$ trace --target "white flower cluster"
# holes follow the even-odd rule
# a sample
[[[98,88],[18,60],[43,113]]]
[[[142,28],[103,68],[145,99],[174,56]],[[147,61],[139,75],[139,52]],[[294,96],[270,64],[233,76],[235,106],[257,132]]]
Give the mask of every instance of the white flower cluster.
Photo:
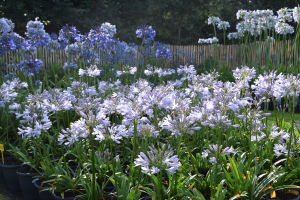
[[[211,38],[205,39],[200,39],[199,38],[198,43],[203,44],[208,43],[206,44],[210,43],[210,44],[219,42],[219,40],[215,37]]]
[[[134,162],[135,166],[141,166],[142,172],[148,174],[156,174],[162,170],[164,170],[168,171],[171,175],[175,173],[181,166],[181,164],[176,154],[175,156],[173,149],[168,146],[164,145],[166,144],[162,144],[160,148],[156,149],[153,145],[148,147],[151,150],[146,153],[141,152],[139,156],[138,154],[138,158],[136,158]]]

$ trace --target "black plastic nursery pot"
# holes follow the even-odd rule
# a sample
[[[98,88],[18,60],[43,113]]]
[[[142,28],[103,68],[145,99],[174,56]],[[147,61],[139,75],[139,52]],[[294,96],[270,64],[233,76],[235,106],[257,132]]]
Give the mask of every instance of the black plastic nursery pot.
[[[8,187],[13,191],[21,190],[19,182],[18,175],[16,173],[17,169],[21,167],[21,165],[2,165],[2,163],[1,161],[0,167],[2,168],[3,174],[7,183]]]
[[[51,187],[39,187],[41,186],[37,184],[37,180],[35,183],[34,181],[34,186],[36,189],[39,195],[40,200],[52,200],[54,199],[51,192],[49,191],[42,191],[41,193],[41,190],[47,189]]]
[[[61,196],[57,196],[54,191],[53,189],[52,194],[53,199],[58,200],[73,200],[77,197],[74,196],[70,197],[66,197],[66,195],[63,199]]]
[[[0,183],[2,183],[6,182],[2,169],[2,167],[0,167]],[[4,163],[9,160],[13,158],[11,157],[6,157],[8,158],[4,158]],[[0,159],[0,163],[3,164],[2,159],[1,157]]]
[[[39,195],[37,191],[32,182],[34,180],[33,176],[36,176],[40,174],[38,173],[22,173],[17,170],[16,173],[18,176],[19,182],[23,195],[24,199],[26,200],[30,200],[39,199]]]
[[[300,200],[300,189],[296,188],[292,188],[289,190],[287,191],[293,191],[294,189],[294,192],[290,192],[291,193],[287,192],[286,194],[281,194],[277,192],[276,191],[276,195],[275,199],[286,200],[286,199],[293,200]],[[259,200],[274,200],[274,198],[268,197],[263,197]],[[297,193],[299,194],[294,194],[295,191]]]

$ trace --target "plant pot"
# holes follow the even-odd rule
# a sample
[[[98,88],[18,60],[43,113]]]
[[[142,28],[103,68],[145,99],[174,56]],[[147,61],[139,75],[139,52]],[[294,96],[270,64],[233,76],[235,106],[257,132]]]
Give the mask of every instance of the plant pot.
[[[52,194],[53,199],[58,200],[74,200],[75,199],[75,195],[74,197],[65,197],[63,198],[60,196],[55,195],[54,191],[53,189]]]
[[[6,182],[2,169],[2,167],[0,167],[0,183]],[[8,160],[12,159],[12,157],[6,157],[8,158],[4,158],[4,162]],[[0,158],[0,163],[2,163],[2,158]]]
[[[104,189],[104,193],[108,194],[112,192],[115,188],[115,186],[106,186]]]
[[[13,191],[21,190],[18,177],[16,173],[17,169],[21,167],[21,165],[2,165],[2,162],[0,165],[1,169],[2,167],[3,174],[7,183],[8,187]]]
[[[16,173],[18,175],[19,181],[20,186],[23,194],[23,196],[25,200],[29,200],[38,199],[39,197],[39,195],[32,182],[34,180],[33,176],[36,176],[40,174],[38,173],[22,173],[17,170]]]
[[[296,200],[300,200],[300,189],[298,188],[292,188],[289,190],[295,190],[299,192],[297,197],[293,198],[294,197],[286,196],[282,195],[281,197],[275,197],[278,199],[282,199],[283,200],[287,199]],[[273,200],[270,198],[262,197],[260,200]],[[276,195],[278,194],[277,192]]]
[[[53,200],[54,198],[53,199],[52,195],[50,191],[44,191],[40,192],[40,186],[35,182],[34,181],[34,186],[38,192],[39,196],[40,199],[43,200]],[[46,189],[51,187],[42,187],[41,190]]]

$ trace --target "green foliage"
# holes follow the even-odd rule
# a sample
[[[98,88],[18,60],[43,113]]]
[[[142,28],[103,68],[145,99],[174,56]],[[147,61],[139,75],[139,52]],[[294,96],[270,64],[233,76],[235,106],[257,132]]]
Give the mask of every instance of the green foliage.
[[[198,38],[207,38],[213,36],[213,26],[207,24],[208,17],[213,15],[218,16],[223,20],[229,21],[231,27],[225,32],[227,33],[236,31],[235,26],[237,22],[236,13],[239,9],[254,10],[267,8],[273,10],[275,14],[278,9],[285,7],[293,8],[299,3],[295,0],[289,1],[273,1],[269,0],[265,1],[227,0],[191,0],[187,1],[181,0],[165,0],[167,1],[155,0],[142,1],[134,0],[121,0],[117,1],[111,0],[100,1],[88,0],[38,0],[34,1],[12,0],[0,1],[2,8],[2,16],[10,19],[16,24],[15,31],[23,36],[26,31],[26,24],[28,20],[33,20],[37,17],[44,22],[46,31],[50,33],[53,32],[57,33],[65,24],[74,25],[83,33],[88,32],[90,29],[100,25],[105,22],[109,22],[117,26],[117,33],[116,37],[123,41],[136,43],[140,40],[136,39],[135,30],[142,24],[152,25],[156,32],[156,40],[166,43],[173,44],[197,44]],[[223,42],[223,31],[217,31],[217,38]],[[231,44],[226,36],[226,43]]]

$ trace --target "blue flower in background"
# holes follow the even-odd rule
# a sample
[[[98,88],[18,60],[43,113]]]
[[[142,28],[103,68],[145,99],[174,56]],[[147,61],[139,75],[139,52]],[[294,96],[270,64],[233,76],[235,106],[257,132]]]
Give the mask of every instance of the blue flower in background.
[[[143,25],[140,27],[141,28],[136,30],[137,38],[145,38],[145,42],[146,44],[150,41],[152,40],[153,41],[156,34],[155,30],[152,29],[152,26],[147,26]]]
[[[27,24],[26,29],[27,27],[27,33],[26,33],[29,39],[30,44],[35,47],[38,48],[40,47],[48,44],[50,40],[51,39],[49,34],[45,32],[43,23],[42,23],[39,21],[29,21]]]
[[[0,21],[0,33],[8,33],[12,31],[13,31],[14,26],[14,22],[13,24],[12,21],[5,18],[1,18]]]
[[[56,33],[51,33],[50,36],[51,39],[54,40],[58,40],[58,37]]]
[[[67,26],[63,26],[62,28],[59,32],[58,40],[61,41],[65,42],[63,43],[68,43],[68,41],[70,41],[72,39],[78,38],[79,32],[79,30],[78,32],[75,26],[71,26],[65,25]]]
[[[23,52],[25,55],[26,59],[30,59],[36,52],[36,47],[32,46],[32,45],[29,40],[28,40],[24,41],[24,42],[21,48]]]
[[[2,56],[5,52],[9,51],[13,51],[16,50],[17,47],[12,38],[11,38],[9,33],[4,33],[6,34],[2,34],[0,38],[0,56]]]
[[[5,75],[4,74],[4,79],[7,80],[7,79],[11,79],[15,78],[15,76],[16,74],[11,72],[9,73]]]
[[[78,65],[77,64],[69,63],[70,70],[72,68],[73,69],[77,69],[78,67]],[[68,68],[68,64],[66,61],[63,67],[64,70],[67,70]]]
[[[65,47],[65,52],[67,57],[69,57],[69,52],[70,54],[70,59],[74,60],[78,60],[76,59],[78,58],[80,54],[80,49],[81,51],[80,47],[76,41],[74,44],[70,44],[70,45]]]
[[[171,60],[172,56],[172,54],[168,48],[163,48],[162,50],[158,49],[157,48],[156,54],[155,54],[157,58],[162,58],[162,57],[167,59],[170,60]]]
[[[37,59],[32,59],[28,60],[22,61],[17,65],[21,68],[19,69],[25,73],[23,74],[26,74],[30,76],[32,76],[40,71],[41,67],[43,66],[43,62],[41,60]]]

